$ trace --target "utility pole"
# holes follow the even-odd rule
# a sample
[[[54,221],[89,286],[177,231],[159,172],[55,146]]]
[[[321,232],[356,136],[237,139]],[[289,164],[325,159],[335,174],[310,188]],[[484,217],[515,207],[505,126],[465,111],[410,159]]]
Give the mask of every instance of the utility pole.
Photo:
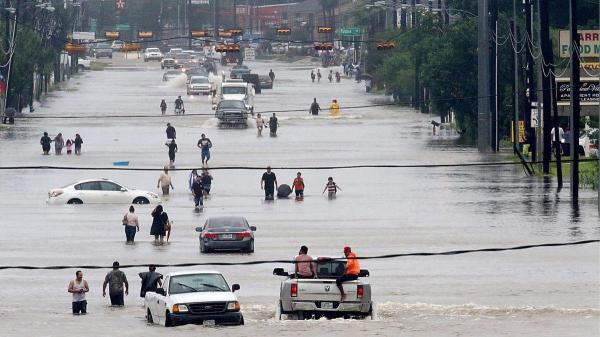
[[[186,4],[186,15],[188,42],[188,48],[191,49],[192,49],[192,27],[190,17],[191,17],[190,13],[192,2],[191,0],[188,0]]]
[[[570,52],[571,70],[570,75],[571,87],[570,102],[571,106],[570,125],[570,140],[571,163],[570,177],[572,204],[578,205],[579,176],[579,139],[580,103],[579,99],[580,87],[580,63],[578,55],[580,46],[580,42],[577,27],[577,0],[570,0]]]
[[[535,131],[531,124],[532,110],[532,102],[537,101],[536,89],[534,79],[534,62],[532,53],[533,49],[532,16],[532,5],[531,0],[524,0],[523,4],[524,6],[525,21],[526,27],[526,39],[525,37],[526,48],[524,49],[526,57],[526,84],[528,93],[525,98],[526,100],[526,110],[524,111],[525,133],[527,137],[527,141],[530,145],[531,159],[533,162],[537,161],[537,155]]]
[[[8,61],[10,62],[11,55],[10,50],[10,28],[9,30],[10,24],[10,19],[8,10],[4,9],[4,26],[5,30],[4,43],[4,48],[7,52],[6,56]],[[10,91],[8,86],[9,84],[8,80],[9,74],[9,67],[3,67],[3,73],[4,81],[6,82],[5,93],[5,98],[3,101],[2,112],[3,114],[9,101],[9,95]],[[4,0],[4,8],[10,8],[10,0]]]
[[[217,12],[218,0],[212,0],[213,6],[213,35],[215,40],[218,39],[218,31]]]
[[[489,18],[489,4],[490,0],[482,0],[478,2],[478,132],[477,145],[480,152],[489,152],[491,135],[490,128],[490,82],[491,84],[490,67]]]
[[[550,38],[549,19],[549,13],[548,2],[544,0],[538,0],[539,6],[540,28],[539,32],[542,57],[541,67],[542,73],[541,81],[542,87],[542,92],[543,126],[542,136],[543,154],[543,162],[542,169],[544,174],[550,174],[550,165],[552,154],[552,142],[556,140],[551,140],[551,130],[553,126],[551,114],[552,105],[551,96],[551,90],[552,86],[550,82],[551,78],[549,63],[553,62],[553,56]],[[558,131],[554,133],[558,136]]]
[[[237,29],[237,1],[235,0],[233,0],[233,28]]]
[[[488,41],[490,52],[490,73],[489,71],[490,77],[490,96],[489,104],[490,108],[490,140],[489,144],[493,152],[497,152],[499,150],[498,133],[498,126],[499,122],[498,113],[498,68],[497,70],[498,61],[498,0],[490,0],[490,23],[487,27],[493,27],[495,34],[495,43],[489,43]]]
[[[513,144],[515,152],[519,152],[519,109],[520,105],[519,100],[520,91],[519,80],[519,61],[517,52],[518,48],[517,41],[518,43],[518,29],[516,19],[517,19],[516,0],[513,0],[513,19],[511,23],[512,40],[513,40],[512,44],[514,49],[513,51],[514,71],[514,82],[513,89],[514,93],[513,106],[514,110],[513,133]]]
[[[407,30],[407,15],[405,7],[406,3],[406,0],[402,0],[401,2],[401,6],[400,25],[401,31],[404,32]]]

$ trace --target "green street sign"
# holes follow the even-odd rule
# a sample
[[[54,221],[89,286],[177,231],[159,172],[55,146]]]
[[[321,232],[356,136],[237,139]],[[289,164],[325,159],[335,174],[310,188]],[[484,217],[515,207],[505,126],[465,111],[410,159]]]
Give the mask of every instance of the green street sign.
[[[340,28],[339,30],[339,34],[342,36],[360,36],[361,34],[361,29],[358,27],[348,27],[346,28]]]
[[[130,25],[128,24],[116,24],[115,26],[115,30],[118,31],[129,31],[130,29]]]

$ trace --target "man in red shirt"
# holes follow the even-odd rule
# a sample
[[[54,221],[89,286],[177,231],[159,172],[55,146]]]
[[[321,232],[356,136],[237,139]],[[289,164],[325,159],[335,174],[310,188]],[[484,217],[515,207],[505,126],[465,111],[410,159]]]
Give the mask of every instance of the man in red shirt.
[[[296,198],[296,200],[302,200],[303,198],[303,193],[305,186],[303,180],[301,176],[301,172],[297,172],[297,176],[294,180],[292,186],[292,190],[295,190]]]
[[[357,280],[360,272],[360,265],[358,259],[356,259],[356,254],[352,251],[350,247],[346,246],[344,249],[344,254],[347,259],[346,263],[346,267],[343,275],[337,278],[336,284],[341,294],[341,298],[340,302],[344,301],[346,297],[342,284],[343,282]]]

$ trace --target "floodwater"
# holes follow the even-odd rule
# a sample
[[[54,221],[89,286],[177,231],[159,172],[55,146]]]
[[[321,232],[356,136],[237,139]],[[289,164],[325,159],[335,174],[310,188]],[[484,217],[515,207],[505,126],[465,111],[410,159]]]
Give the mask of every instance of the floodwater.
[[[126,245],[120,220],[129,205],[47,206],[47,191],[86,178],[110,178],[130,187],[155,191],[159,172],[64,170],[1,170],[0,183],[3,234],[0,238],[0,265],[111,265],[115,259],[124,264],[214,262],[235,262],[292,258],[305,243],[313,256],[341,256],[342,246],[351,245],[359,256],[415,252],[427,252],[594,239],[600,237],[595,193],[583,191],[579,210],[572,209],[567,188],[558,193],[552,180],[525,176],[521,167],[496,167],[302,170],[306,186],[305,201],[279,200],[265,204],[260,186],[261,170],[213,170],[213,189],[202,213],[195,213],[187,184],[188,170],[173,172],[175,191],[162,203],[175,225],[170,245],[154,247],[149,232],[151,221],[149,205],[136,207],[142,225],[134,246]],[[280,321],[275,317],[280,279],[272,275],[273,265],[210,267],[223,272],[229,282],[242,285],[238,294],[246,321],[243,327],[206,327],[190,325],[169,329],[146,325],[137,274],[145,268],[124,269],[132,286],[124,308],[111,308],[101,294],[102,281],[108,269],[82,270],[91,287],[87,316],[70,315],[71,298],[65,289],[76,270],[0,270],[0,329],[2,336],[181,336],[300,336],[599,336],[599,257],[598,244],[450,256],[416,257],[361,261],[362,268],[370,270],[376,310],[375,320]],[[175,162],[178,169],[202,165],[196,143],[202,132],[213,141],[211,166],[288,167],[275,170],[279,183],[291,184],[298,167],[370,164],[468,163],[501,159],[480,155],[474,149],[455,145],[453,134],[432,135],[429,122],[433,117],[397,107],[343,108],[382,102],[385,98],[364,92],[363,87],[353,81],[310,83],[310,63],[249,62],[251,69],[264,75],[272,68],[277,76],[273,90],[266,90],[255,99],[255,111],[280,111],[278,138],[258,137],[252,123],[246,130],[219,130],[211,116],[140,118],[102,118],[111,115],[159,115],[159,100],[166,98],[171,115],[175,96],[186,94],[183,81],[163,82],[159,63],[113,61],[120,66],[76,76],[61,91],[53,92],[33,116],[95,116],[89,119],[27,119],[0,133],[0,165],[110,167],[114,161],[130,161],[130,166],[159,169],[168,162],[165,134],[167,121],[176,126],[179,151]],[[243,215],[257,228],[255,254],[199,254],[196,227],[211,215]],[[84,139],[83,156],[42,156],[38,143],[43,131],[72,137],[79,132]],[[328,118],[326,110],[317,119],[308,115],[308,107],[315,96],[324,109],[334,97],[342,104],[342,118]],[[212,113],[206,96],[184,97],[187,113]],[[336,200],[328,201],[321,193],[329,175],[343,188]],[[162,273],[180,269],[159,268]]]

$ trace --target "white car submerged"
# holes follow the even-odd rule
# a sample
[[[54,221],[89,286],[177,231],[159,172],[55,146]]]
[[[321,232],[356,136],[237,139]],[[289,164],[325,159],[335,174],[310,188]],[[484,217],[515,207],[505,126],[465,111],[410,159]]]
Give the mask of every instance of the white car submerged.
[[[229,325],[244,325],[244,319],[240,309],[240,305],[234,292],[240,289],[239,284],[233,284],[230,288],[222,274],[217,271],[184,271],[168,273],[164,278],[163,287],[154,292],[148,292],[145,296],[144,305],[147,321],[151,323],[160,324],[168,327],[182,324]]]
[[[160,197],[155,193],[142,190],[131,189],[107,179],[92,179],[88,180],[83,180],[66,186],[61,188],[53,189],[48,192],[47,204],[99,204],[103,203],[108,204],[116,204],[120,203],[129,204],[156,204],[161,202]]]

